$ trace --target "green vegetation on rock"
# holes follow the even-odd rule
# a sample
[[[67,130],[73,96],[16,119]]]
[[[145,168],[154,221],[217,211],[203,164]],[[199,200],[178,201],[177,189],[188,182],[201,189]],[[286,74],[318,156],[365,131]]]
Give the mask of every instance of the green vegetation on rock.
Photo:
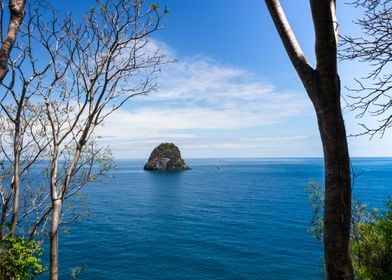
[[[144,167],[145,170],[177,171],[186,170],[190,169],[185,163],[181,156],[180,151],[176,145],[172,143],[162,143],[154,149],[151,154],[147,162]]]

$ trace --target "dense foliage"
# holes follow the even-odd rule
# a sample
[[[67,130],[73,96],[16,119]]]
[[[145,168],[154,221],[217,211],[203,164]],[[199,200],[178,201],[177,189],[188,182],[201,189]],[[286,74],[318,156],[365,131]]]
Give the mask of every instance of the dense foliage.
[[[363,280],[371,280],[375,279],[392,280],[392,197],[386,202],[386,210],[381,212],[376,209],[368,210],[366,205],[356,201],[353,202],[351,236],[351,250],[355,275],[356,279]],[[313,210],[313,214],[311,220],[311,228],[307,231],[319,241],[322,242],[323,226],[323,215],[322,211],[324,203],[324,195],[317,182],[312,181],[308,184],[307,191]]]
[[[42,253],[42,249],[38,242],[26,240],[21,238],[14,238],[8,237],[1,241],[0,242],[0,278],[3,280],[27,280],[34,279],[38,275],[45,271],[45,267],[41,263],[40,257]]]
[[[364,222],[360,222],[355,225],[357,234],[353,235],[351,245],[355,272],[359,279],[379,279],[392,280],[392,201],[391,199],[386,203],[387,209],[385,212],[374,212],[372,220],[368,223]]]

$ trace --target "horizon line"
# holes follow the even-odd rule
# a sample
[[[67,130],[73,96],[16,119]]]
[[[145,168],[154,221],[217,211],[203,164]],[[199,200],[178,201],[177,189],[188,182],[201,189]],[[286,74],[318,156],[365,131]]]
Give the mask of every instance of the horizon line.
[[[283,157],[279,156],[273,157],[237,157],[233,156],[235,157],[183,157],[181,158],[189,160],[200,159],[322,159],[325,157],[321,156],[307,156],[303,157],[299,156]],[[353,156],[349,158],[352,159],[392,159],[392,156]],[[144,158],[119,158],[113,157],[114,160],[148,160],[148,157]]]

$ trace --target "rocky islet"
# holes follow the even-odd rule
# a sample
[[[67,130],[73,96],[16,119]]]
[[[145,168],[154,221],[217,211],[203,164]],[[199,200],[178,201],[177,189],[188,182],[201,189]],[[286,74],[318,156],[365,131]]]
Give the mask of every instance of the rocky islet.
[[[182,158],[179,148],[173,143],[162,143],[156,147],[152,152],[147,162],[144,167],[144,170],[153,171],[181,171],[190,169]]]

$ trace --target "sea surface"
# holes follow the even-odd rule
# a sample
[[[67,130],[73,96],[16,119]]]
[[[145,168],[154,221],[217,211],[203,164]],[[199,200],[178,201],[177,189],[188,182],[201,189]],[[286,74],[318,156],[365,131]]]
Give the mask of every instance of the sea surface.
[[[319,158],[308,159],[293,158],[289,159],[202,159],[186,160],[193,170],[182,172],[148,172],[143,170],[144,160],[117,161],[118,168],[111,171],[106,183],[89,185],[83,190],[87,195],[86,205],[92,214],[68,226],[69,232],[60,236],[60,279],[71,279],[71,269],[84,266],[78,279],[104,280],[149,279],[285,279],[322,279],[323,270],[321,245],[305,231],[309,228],[312,212],[305,188],[310,180],[323,181],[323,161]],[[355,198],[367,203],[371,207],[382,208],[388,196],[392,196],[392,158],[358,158],[351,161],[355,175],[353,191]],[[46,274],[39,279],[48,279]]]

